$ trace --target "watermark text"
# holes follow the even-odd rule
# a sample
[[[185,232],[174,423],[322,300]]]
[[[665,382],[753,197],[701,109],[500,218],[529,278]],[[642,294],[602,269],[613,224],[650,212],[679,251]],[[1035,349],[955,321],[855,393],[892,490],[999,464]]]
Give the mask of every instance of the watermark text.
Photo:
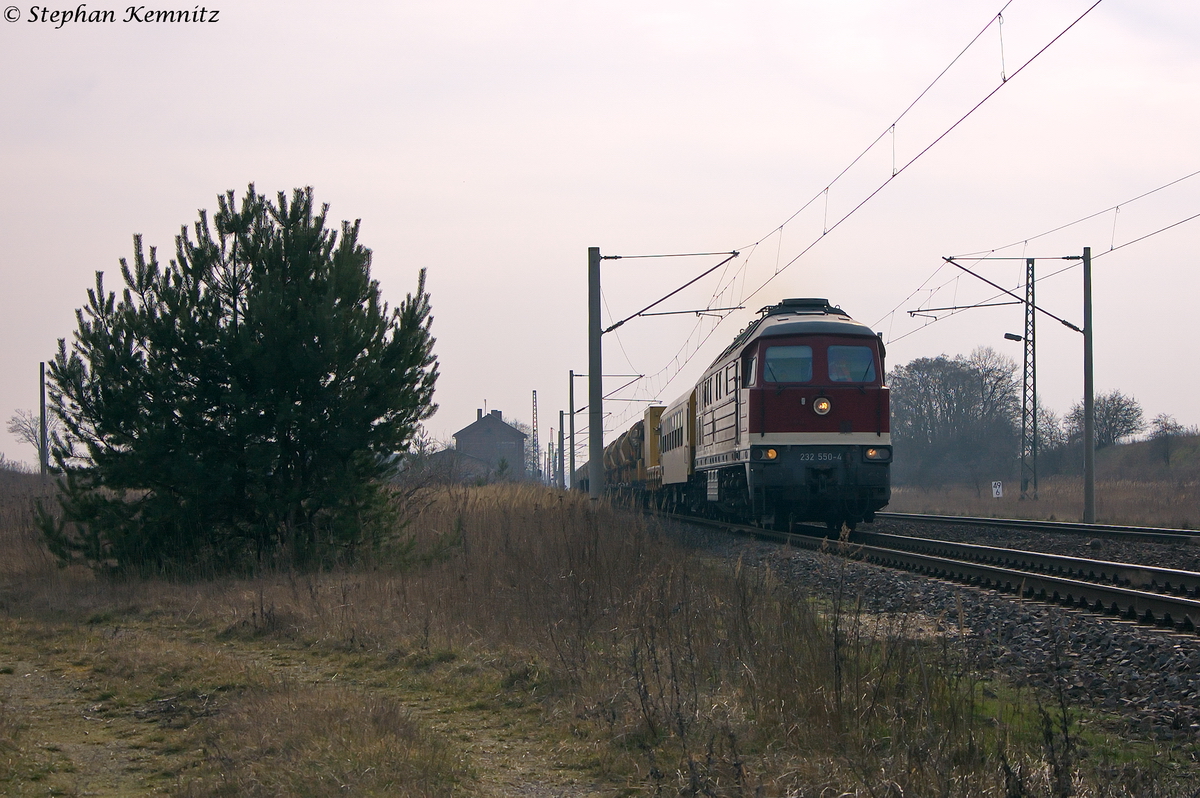
[[[132,5],[120,10],[91,8],[84,2],[73,8],[56,8],[38,5],[30,6],[27,13],[23,13],[20,7],[10,5],[4,9],[4,19],[9,22],[17,22],[23,19],[30,23],[49,24],[60,30],[68,24],[107,23],[121,22],[127,23],[217,23],[220,19],[220,10],[197,4],[193,9],[164,9],[141,5]]]

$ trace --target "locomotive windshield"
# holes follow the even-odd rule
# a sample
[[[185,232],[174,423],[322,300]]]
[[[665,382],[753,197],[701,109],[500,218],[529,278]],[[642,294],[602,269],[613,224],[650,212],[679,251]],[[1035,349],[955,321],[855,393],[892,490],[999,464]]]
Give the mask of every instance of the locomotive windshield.
[[[873,351],[870,347],[860,346],[829,346],[828,351],[828,360],[829,380],[836,382],[874,382],[876,377]]]
[[[764,360],[764,381],[774,383],[806,382],[812,380],[812,348],[808,346],[771,346],[766,349]]]

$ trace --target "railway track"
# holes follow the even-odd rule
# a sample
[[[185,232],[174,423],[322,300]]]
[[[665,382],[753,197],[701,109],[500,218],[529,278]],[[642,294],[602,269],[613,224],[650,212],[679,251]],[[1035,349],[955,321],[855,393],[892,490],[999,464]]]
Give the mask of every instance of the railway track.
[[[853,533],[849,541],[828,540],[824,529],[811,528],[811,534],[765,530],[761,528],[711,520],[680,517],[685,522],[722,528],[742,535],[851,556],[876,564],[977,586],[1144,623],[1195,633],[1200,629],[1200,574],[1177,570],[925,539],[876,533]]]
[[[879,519],[937,524],[999,528],[1112,537],[1134,540],[1144,540],[1156,542],[1200,542],[1200,531],[1192,530],[1078,523],[1021,519],[1005,519],[888,512],[876,512],[875,517]]]
[[[1200,599],[1200,573],[1183,570],[1078,557],[909,536],[858,531],[851,534],[851,541],[882,548],[920,552],[955,560],[969,561],[1027,572],[1036,572],[1088,582],[1108,584],[1151,592]]]

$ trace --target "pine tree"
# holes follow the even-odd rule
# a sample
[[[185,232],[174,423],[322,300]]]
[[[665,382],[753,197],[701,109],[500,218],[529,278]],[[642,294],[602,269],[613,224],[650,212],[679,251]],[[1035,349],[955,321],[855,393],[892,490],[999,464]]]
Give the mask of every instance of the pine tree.
[[[231,191],[221,198],[211,227],[203,210],[191,236],[185,226],[176,240],[176,258],[163,268],[151,246],[148,259],[136,235],[132,265],[121,259],[122,297],[105,292],[102,272],[79,312],[72,346],[62,340],[50,371],[52,405],[67,429],[52,448],[61,478],[59,521],[44,512],[41,523],[53,550],[63,559],[83,558],[95,565],[162,571],[243,568],[271,562],[310,567],[349,556],[388,527],[389,509],[384,481],[424,420],[434,412],[432,397],[437,374],[430,303],[422,270],[416,292],[390,311],[370,274],[371,251],[358,243],[359,223],[342,222],[340,234],[326,226],[327,205],[315,214],[311,187],[269,201],[250,186],[239,208]]]

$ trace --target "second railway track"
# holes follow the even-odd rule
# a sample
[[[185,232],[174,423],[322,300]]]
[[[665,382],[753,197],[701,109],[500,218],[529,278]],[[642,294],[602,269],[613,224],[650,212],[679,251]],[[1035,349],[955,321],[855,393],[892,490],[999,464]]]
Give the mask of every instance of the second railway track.
[[[851,541],[878,547],[926,553],[949,559],[975,562],[1026,572],[1034,572],[1083,581],[1100,583],[1192,598],[1200,598],[1200,573],[1150,565],[1126,563],[993,546],[863,531],[857,531],[851,534]]]
[[[874,516],[879,520],[902,521],[926,524],[985,527],[1031,531],[1111,537],[1128,540],[1137,540],[1159,542],[1200,542],[1200,531],[1182,529],[1160,528],[1020,519],[972,517],[890,512],[879,512]]]
[[[855,557],[873,563],[987,588],[1139,622],[1189,632],[1200,631],[1200,574],[1188,571],[911,537],[867,532],[853,533],[848,541],[831,540],[814,527],[812,535],[765,530],[761,528],[718,521],[680,517],[686,522],[725,528],[737,533]]]

